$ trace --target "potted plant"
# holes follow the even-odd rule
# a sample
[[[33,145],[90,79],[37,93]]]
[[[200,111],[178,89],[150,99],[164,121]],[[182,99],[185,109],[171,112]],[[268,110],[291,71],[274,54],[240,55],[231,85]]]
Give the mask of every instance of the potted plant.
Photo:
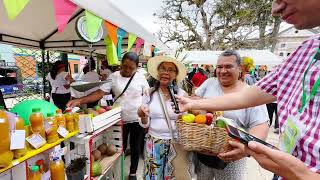
[[[70,161],[72,162],[67,166],[66,171],[66,175],[67,173],[68,180],[84,180],[85,170],[86,165],[86,161],[89,160],[85,157],[82,157],[78,158]]]

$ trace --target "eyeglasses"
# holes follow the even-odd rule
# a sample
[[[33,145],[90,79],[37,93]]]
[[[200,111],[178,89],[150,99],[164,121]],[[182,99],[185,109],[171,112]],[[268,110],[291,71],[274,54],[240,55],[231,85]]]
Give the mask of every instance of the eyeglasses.
[[[223,65],[225,66],[219,65],[218,66],[217,64],[216,69],[221,71],[222,69],[226,69],[224,70],[229,71],[233,69],[234,67],[235,69],[235,66],[230,64],[228,65]]]
[[[165,69],[167,68],[161,67],[159,69],[160,74],[161,73],[168,73],[172,74],[177,72],[175,69],[171,68]]]

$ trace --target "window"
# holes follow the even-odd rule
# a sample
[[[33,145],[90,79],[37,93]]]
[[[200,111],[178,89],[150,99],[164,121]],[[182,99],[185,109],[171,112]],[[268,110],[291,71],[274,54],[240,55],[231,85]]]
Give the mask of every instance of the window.
[[[290,56],[291,53],[287,53],[287,56]]]
[[[79,66],[78,68],[79,65],[78,64],[74,64],[74,73],[78,73],[79,71]]]
[[[296,35],[299,31],[297,30],[295,31]]]
[[[282,52],[280,52],[279,56],[282,57],[284,56],[284,53]]]
[[[281,48],[285,48],[286,46],[286,44],[284,43],[280,45]]]

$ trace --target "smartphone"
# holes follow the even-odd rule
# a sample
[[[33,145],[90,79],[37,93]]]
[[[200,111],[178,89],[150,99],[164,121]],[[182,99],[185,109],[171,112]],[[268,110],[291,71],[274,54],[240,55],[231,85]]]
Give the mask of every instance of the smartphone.
[[[227,127],[228,135],[233,138],[238,140],[243,143],[247,145],[250,142],[248,141],[253,141],[258,142],[267,146],[273,149],[278,149],[278,148],[258,138],[252,135],[251,135],[244,131],[233,126],[227,124],[226,127]]]

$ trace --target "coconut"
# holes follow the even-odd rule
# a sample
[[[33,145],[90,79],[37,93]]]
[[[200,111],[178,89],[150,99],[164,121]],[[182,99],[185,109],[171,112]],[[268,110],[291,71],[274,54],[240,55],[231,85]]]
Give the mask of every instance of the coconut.
[[[101,152],[98,150],[94,150],[92,153],[94,161],[96,161],[100,159],[101,157]]]
[[[101,153],[103,155],[104,153],[105,155],[108,147],[107,144],[104,143],[102,144],[98,147],[98,149]]]
[[[106,147],[108,147],[106,153],[107,156],[111,156],[115,154],[116,152],[117,154],[117,149],[115,145],[111,144]]]

